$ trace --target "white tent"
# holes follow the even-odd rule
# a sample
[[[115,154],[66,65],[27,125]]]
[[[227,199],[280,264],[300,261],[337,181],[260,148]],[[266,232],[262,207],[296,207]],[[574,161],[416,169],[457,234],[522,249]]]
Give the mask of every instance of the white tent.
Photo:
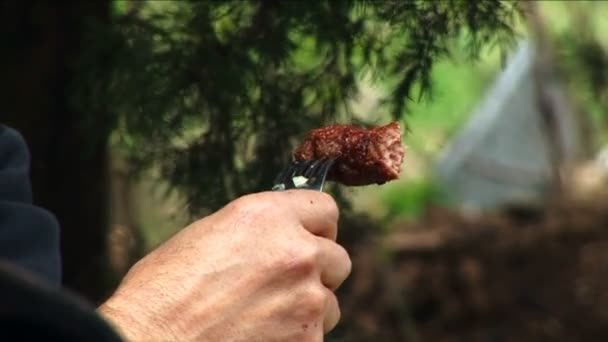
[[[551,188],[554,178],[551,146],[556,146],[562,163],[576,160],[580,147],[577,125],[556,80],[546,75],[537,76],[535,66],[537,55],[533,43],[524,41],[472,116],[467,124],[443,152],[436,167],[436,174],[454,200],[466,208],[484,209],[496,207],[506,202],[539,199],[546,195]],[[555,128],[554,133],[556,144],[552,144],[542,114],[550,116]],[[544,111],[538,106],[541,99],[545,102]]]

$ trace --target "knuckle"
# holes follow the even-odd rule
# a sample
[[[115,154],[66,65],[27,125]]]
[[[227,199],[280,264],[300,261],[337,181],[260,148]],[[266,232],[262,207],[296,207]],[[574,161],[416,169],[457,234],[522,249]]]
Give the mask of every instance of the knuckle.
[[[225,209],[228,211],[237,213],[246,212],[250,206],[252,202],[251,197],[253,195],[247,195],[240,197],[233,201],[228,204]]]
[[[322,194],[327,198],[328,206],[328,212],[335,220],[336,222],[339,218],[339,208],[337,203],[333,197],[328,194],[324,193]]]
[[[341,319],[342,313],[340,307],[339,302],[336,296],[333,292],[331,292],[328,305],[332,307],[327,311],[331,311],[330,320],[328,323],[327,330],[329,331],[333,330],[340,321]]]
[[[255,217],[261,218],[274,216],[281,207],[277,202],[275,197],[265,193],[258,193],[254,194],[249,194],[241,197],[233,202],[233,209],[239,213],[247,213]]]
[[[337,290],[350,275],[352,271],[352,261],[346,250],[342,246],[336,245],[336,252],[337,252],[334,266],[332,267],[331,272],[333,272],[333,276],[332,281],[327,285],[333,290]]]
[[[338,205],[336,201],[330,194],[322,192],[316,192],[315,195],[319,197],[319,201],[321,202],[323,206],[327,216],[333,221],[338,221],[339,217],[339,209]]]
[[[245,210],[249,209],[254,208],[259,205],[261,201],[259,201],[259,194],[249,194],[243,196],[239,198],[234,202],[236,210],[237,209],[245,209]]]
[[[345,275],[345,277],[347,277],[351,274],[352,270],[352,260],[349,255],[345,248],[339,245],[338,246],[342,255],[342,259],[344,263]]]
[[[302,320],[311,321],[317,320],[318,318],[323,316],[326,310],[327,301],[328,301],[327,291],[318,285],[319,286],[309,286],[303,294],[301,300],[300,306],[301,310],[300,311]]]
[[[329,215],[333,219],[337,221],[339,217],[339,208],[337,203],[335,199],[330,194],[313,190],[289,190],[283,193],[283,194],[287,196],[294,196],[293,199],[299,203],[304,203],[308,201],[311,203],[317,203],[322,210],[323,210],[324,214]]]
[[[291,246],[286,246],[288,255],[288,257],[284,259],[284,265],[285,271],[302,276],[306,276],[314,273],[318,265],[319,256],[321,252],[319,246],[315,243],[300,242]]]
[[[337,300],[336,301],[336,309],[335,307],[336,317],[335,322],[332,328],[334,328],[340,321],[342,317],[342,312],[339,304]]]

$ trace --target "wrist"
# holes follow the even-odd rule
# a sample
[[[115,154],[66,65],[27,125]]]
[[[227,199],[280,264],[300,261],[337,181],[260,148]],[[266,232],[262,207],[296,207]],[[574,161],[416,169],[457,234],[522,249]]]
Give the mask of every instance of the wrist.
[[[115,330],[125,341],[130,342],[147,341],[151,340],[152,335],[149,335],[150,326],[146,326],[137,318],[138,316],[135,312],[124,310],[119,306],[115,305],[111,299],[99,306],[97,311]]]

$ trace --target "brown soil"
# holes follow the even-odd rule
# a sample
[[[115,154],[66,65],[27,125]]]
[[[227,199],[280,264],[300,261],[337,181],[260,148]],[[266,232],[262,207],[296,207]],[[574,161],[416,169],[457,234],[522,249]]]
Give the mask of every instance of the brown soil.
[[[328,340],[353,341],[536,341],[608,341],[608,196],[589,201],[557,200],[542,206],[511,206],[498,213],[476,217],[467,217],[443,209],[431,209],[421,223],[398,225],[387,237],[374,239],[364,234],[346,243],[353,259],[353,273],[339,294],[343,314],[341,323]],[[364,221],[354,228],[369,233]]]

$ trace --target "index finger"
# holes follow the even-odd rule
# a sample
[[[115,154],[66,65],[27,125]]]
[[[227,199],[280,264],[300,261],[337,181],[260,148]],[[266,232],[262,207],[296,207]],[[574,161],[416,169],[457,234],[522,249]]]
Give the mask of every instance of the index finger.
[[[335,241],[337,236],[337,225],[339,217],[339,211],[336,201],[329,195],[322,192],[311,190],[298,189],[296,190],[290,190],[282,192],[285,196],[285,203],[301,222],[305,229],[315,235],[327,238]]]

